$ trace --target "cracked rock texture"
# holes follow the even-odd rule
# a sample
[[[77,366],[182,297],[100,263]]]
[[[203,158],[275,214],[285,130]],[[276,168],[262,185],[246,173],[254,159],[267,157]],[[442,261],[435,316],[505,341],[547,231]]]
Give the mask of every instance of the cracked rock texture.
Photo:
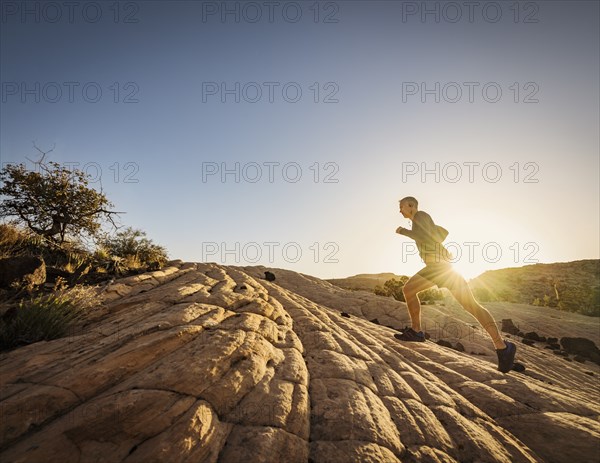
[[[276,281],[264,281],[264,267],[236,267],[173,261],[163,270],[118,280],[103,291],[104,303],[70,337],[38,343],[0,355],[0,462],[378,462],[550,462],[597,461],[600,449],[598,368],[566,362],[550,353],[519,344],[519,354],[528,366],[527,372],[504,374],[496,371],[489,340],[474,328],[464,354],[432,343],[402,343],[392,338],[395,331],[383,325],[401,327],[409,320],[403,303],[364,292],[346,291],[311,276],[275,269]],[[451,316],[445,308],[427,307],[428,320],[443,323]],[[377,318],[380,325],[368,321]]]

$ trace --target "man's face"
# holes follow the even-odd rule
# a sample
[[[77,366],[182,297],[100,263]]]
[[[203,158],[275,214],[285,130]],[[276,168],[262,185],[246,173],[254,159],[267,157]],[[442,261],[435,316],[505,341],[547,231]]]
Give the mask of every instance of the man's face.
[[[400,202],[399,209],[400,209],[400,213],[406,218],[408,215],[410,209],[408,204],[405,202]]]

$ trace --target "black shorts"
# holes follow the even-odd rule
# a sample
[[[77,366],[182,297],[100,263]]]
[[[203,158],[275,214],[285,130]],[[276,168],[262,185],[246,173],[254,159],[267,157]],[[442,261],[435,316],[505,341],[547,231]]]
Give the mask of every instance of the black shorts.
[[[438,263],[432,263],[428,264],[423,268],[417,274],[438,286],[440,288],[444,287],[450,289],[459,286],[457,286],[463,278],[460,274],[457,273],[449,263],[443,262]]]

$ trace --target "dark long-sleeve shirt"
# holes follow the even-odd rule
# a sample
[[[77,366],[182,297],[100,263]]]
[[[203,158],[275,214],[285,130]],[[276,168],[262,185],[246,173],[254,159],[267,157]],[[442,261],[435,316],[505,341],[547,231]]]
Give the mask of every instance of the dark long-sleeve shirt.
[[[438,256],[445,261],[450,255],[447,249],[441,244],[448,234],[448,231],[436,225],[430,215],[423,211],[418,211],[414,216],[412,220],[412,229],[402,229],[399,233],[415,240],[421,258],[425,259],[424,255],[431,255]]]

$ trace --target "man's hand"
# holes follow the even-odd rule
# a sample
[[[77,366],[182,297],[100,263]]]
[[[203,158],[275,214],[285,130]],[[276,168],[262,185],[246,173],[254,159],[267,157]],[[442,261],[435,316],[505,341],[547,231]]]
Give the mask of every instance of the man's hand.
[[[402,234],[401,231],[404,230],[404,227],[401,226],[396,229],[396,233],[401,234]]]

